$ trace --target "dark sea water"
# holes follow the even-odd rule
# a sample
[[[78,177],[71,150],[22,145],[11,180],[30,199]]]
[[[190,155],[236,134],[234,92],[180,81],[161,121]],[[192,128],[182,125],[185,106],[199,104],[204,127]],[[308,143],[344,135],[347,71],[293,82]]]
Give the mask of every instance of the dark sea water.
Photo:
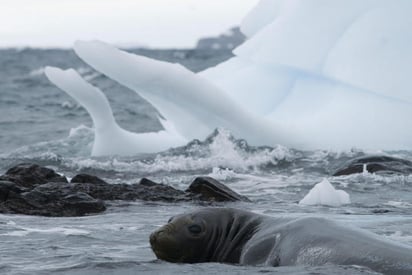
[[[234,137],[222,128],[200,142],[191,142],[186,146],[155,154],[126,157],[90,157],[93,133],[91,120],[86,111],[63,92],[54,87],[43,75],[43,68],[47,65],[76,69],[89,81],[103,90],[109,99],[118,122],[125,129],[136,132],[159,130],[161,126],[157,119],[157,111],[135,93],[119,85],[94,71],[82,62],[69,50],[0,49],[0,174],[19,162],[32,162],[47,166],[69,177],[81,172],[97,175],[112,183],[134,183],[144,176],[183,190],[197,175],[208,175],[216,178],[238,192],[249,197],[253,202],[230,203],[223,205],[275,216],[281,215],[293,217],[322,216],[371,231],[385,238],[412,245],[412,175],[382,175],[365,173],[348,176],[332,177],[334,171],[349,159],[370,154],[383,154],[412,160],[412,151],[388,152],[367,152],[357,149],[343,152],[323,151],[299,151],[279,145],[275,147],[251,147],[239,137]],[[169,264],[156,259],[150,248],[148,240],[150,232],[166,222],[169,217],[201,206],[189,203],[165,204],[167,203],[131,202],[112,202],[105,214],[75,218],[51,218],[16,215],[0,215],[0,274],[206,274],[256,274],[272,272],[279,274],[368,274],[373,272],[361,267],[326,266],[322,267],[247,267],[212,263],[191,265]],[[147,56],[181,63],[196,72],[213,65],[232,56],[229,51],[187,50],[133,50]],[[325,177],[336,187],[350,194],[351,204],[338,207],[316,206],[302,206],[298,203],[316,183],[321,182]]]

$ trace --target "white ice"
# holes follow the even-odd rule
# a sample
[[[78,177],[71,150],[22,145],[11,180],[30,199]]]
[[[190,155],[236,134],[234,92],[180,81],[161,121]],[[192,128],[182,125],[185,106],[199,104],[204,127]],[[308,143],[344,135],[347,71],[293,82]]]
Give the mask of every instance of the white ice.
[[[293,138],[286,127],[280,131],[281,126],[270,122],[263,117],[255,115],[244,108],[211,82],[179,65],[155,60],[125,52],[102,42],[96,41],[89,42],[77,41],[75,45],[75,53],[94,68],[136,92],[156,107],[161,114],[172,122],[178,132],[188,139],[203,139],[219,126],[228,129],[236,136],[245,138],[252,144],[261,144],[274,145],[280,142],[286,142]]]
[[[156,152],[186,143],[188,141],[180,136],[169,122],[162,119],[160,119],[165,130],[154,133],[146,133],[138,134],[127,131],[121,128],[116,122],[113,116],[111,108],[105,95],[97,88],[88,83],[75,71],[71,69],[65,71],[54,67],[46,67],[45,72],[50,81],[77,100],[89,113],[92,118],[95,129],[95,137],[92,152],[92,156],[115,155],[131,155],[139,153],[147,153]]]
[[[154,151],[182,144],[188,140],[204,138],[218,127],[224,127],[238,137],[244,138],[254,145],[272,145],[279,144],[301,149],[324,149],[345,150],[357,147],[362,149],[383,150],[412,149],[412,81],[408,81],[412,71],[412,0],[263,0],[246,16],[241,27],[249,39],[234,51],[236,57],[196,75],[180,65],[158,61],[124,52],[102,42],[76,42],[75,49],[78,56],[97,70],[135,91],[157,108],[164,118],[165,130],[155,135],[156,143],[140,134],[135,150],[126,150],[127,144],[134,144],[135,135],[118,127],[114,120],[107,100],[96,106],[71,91],[73,86],[56,84],[77,99],[91,113],[96,129],[96,148],[92,154],[132,154],[145,150]],[[67,73],[56,79],[51,78],[52,82],[82,83],[77,91],[92,90],[86,82]],[[124,145],[108,150],[103,149],[115,139]],[[98,99],[104,94],[94,92]]]
[[[288,1],[284,0],[260,0],[260,3],[253,8],[246,16],[243,20],[241,26],[241,30],[247,37],[251,37],[257,33],[261,29],[267,25],[274,21],[274,19],[278,17],[287,6]]]
[[[285,145],[307,149],[349,149],[355,146],[362,149],[383,150],[412,149],[411,117],[412,113],[412,82],[407,80],[412,73],[412,2],[404,0],[367,0],[363,1],[351,0],[282,0],[268,1],[262,0],[256,8],[245,18],[242,27],[251,38],[235,50],[236,57],[200,73],[227,93],[236,101],[251,112],[264,116],[274,123],[288,127],[300,140],[300,144],[286,143]]]
[[[336,190],[328,180],[324,179],[323,181],[315,185],[303,199],[298,204],[305,205],[322,205],[333,206],[337,207],[346,204],[350,204],[350,198],[349,194],[342,190]]]

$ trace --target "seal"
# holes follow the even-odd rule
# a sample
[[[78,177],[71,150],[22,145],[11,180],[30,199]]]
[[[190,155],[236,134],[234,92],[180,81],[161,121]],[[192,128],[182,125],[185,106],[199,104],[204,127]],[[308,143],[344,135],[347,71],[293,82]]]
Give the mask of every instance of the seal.
[[[193,212],[179,215],[171,218],[168,223],[155,231],[149,236],[152,249],[159,259],[171,262],[182,263],[214,262],[247,265],[287,266],[300,265],[306,265],[317,266],[327,264],[365,266],[375,271],[387,274],[412,274],[412,247],[396,243],[369,232],[359,229],[345,226],[327,219],[314,217],[297,218],[271,217],[237,209],[227,208],[203,208]]]

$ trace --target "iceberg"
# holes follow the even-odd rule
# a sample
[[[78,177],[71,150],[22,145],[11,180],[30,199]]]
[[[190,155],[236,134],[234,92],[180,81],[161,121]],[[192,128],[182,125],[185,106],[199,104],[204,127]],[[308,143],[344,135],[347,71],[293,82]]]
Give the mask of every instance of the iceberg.
[[[172,122],[178,132],[188,139],[203,139],[219,126],[228,129],[235,135],[243,137],[253,144],[264,144],[273,145],[274,140],[285,141],[291,137],[284,134],[286,130],[277,132],[277,127],[262,117],[256,116],[240,106],[211,82],[178,64],[169,63],[131,54],[99,41],[86,42],[82,41],[76,41],[74,48],[77,55],[94,68],[137,93],[149,102],[166,118]]]
[[[219,127],[227,128],[236,136],[244,138],[253,145],[274,145],[279,144],[300,149],[322,149],[347,150],[356,147],[368,150],[393,150],[412,149],[412,82],[408,79],[412,72],[412,2],[407,0],[261,0],[242,22],[241,29],[249,39],[234,50],[235,57],[214,67],[196,74],[179,65],[155,60],[125,52],[100,41],[76,41],[74,48],[76,54],[93,68],[136,92],[154,106],[163,117],[162,123],[165,130],[158,133],[135,134],[125,131],[116,124],[103,93],[92,87],[72,71],[60,71],[55,68],[46,69],[46,74],[52,82],[72,96],[87,109],[93,119],[96,130],[94,155],[115,154],[133,154],[148,151],[152,152],[184,144],[191,139],[202,139]],[[118,140],[120,146],[107,149],[109,141]],[[97,106],[90,98],[94,96],[99,99]]]
[[[211,81],[249,111],[263,116],[271,121],[293,130],[293,134],[300,137],[300,143],[295,145],[292,141],[283,145],[304,149],[324,149],[345,150],[355,147],[368,150],[388,150],[411,149],[411,124],[408,119],[412,114],[412,82],[407,80],[412,71],[412,32],[409,28],[412,22],[412,2],[404,0],[387,1],[383,0],[348,1],[308,0],[280,0],[270,1],[262,0],[254,10],[243,21],[241,29],[250,37],[245,43],[234,50],[236,56],[228,61],[199,73]]]
[[[130,132],[123,129],[117,124],[108,101],[104,93],[84,80],[75,70],[71,69],[67,70],[51,67],[45,67],[45,73],[48,79],[75,99],[86,109],[92,118],[94,126],[94,134],[95,136],[92,151],[92,156],[119,155],[129,155],[139,153],[150,153],[157,152],[168,149],[172,146],[177,146],[188,142],[184,137],[180,136],[169,122],[163,119],[159,118],[165,130],[157,132],[139,134]]]
[[[346,204],[350,204],[350,198],[349,194],[342,190],[336,190],[328,180],[324,179],[323,181],[315,185],[303,199],[298,203],[301,205],[322,205],[333,206],[337,207]]]

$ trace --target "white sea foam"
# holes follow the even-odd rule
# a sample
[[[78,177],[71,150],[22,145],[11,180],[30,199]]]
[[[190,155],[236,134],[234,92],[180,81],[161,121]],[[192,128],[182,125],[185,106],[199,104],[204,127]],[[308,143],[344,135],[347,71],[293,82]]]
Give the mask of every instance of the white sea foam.
[[[12,152],[0,154],[0,156],[11,158],[35,159],[60,162],[62,158],[62,156],[71,157],[89,156],[92,149],[93,142],[94,130],[81,124],[80,126],[70,129],[68,136],[58,140],[46,141],[24,146],[12,151]]]
[[[236,177],[237,174],[232,170],[228,168],[225,168],[213,167],[212,171],[208,176],[212,177],[218,180],[227,180]]]
[[[401,201],[389,201],[384,204],[390,206],[391,206],[399,208],[410,208],[412,205],[412,203]]]
[[[44,75],[44,71],[45,67],[42,67],[35,69],[29,72],[29,76],[35,77]]]
[[[94,131],[93,129],[82,124],[78,126],[70,129],[68,138],[74,138],[76,137],[94,133]]]
[[[28,231],[20,230],[15,230],[17,231],[13,231],[6,233],[4,233],[0,234],[0,236],[5,236],[22,237],[28,235],[29,233]]]
[[[334,252],[332,248],[325,246],[324,247],[320,246],[310,247],[301,249],[298,254],[296,260],[296,264],[301,265],[320,265],[325,264],[327,263],[327,259],[331,258]],[[320,259],[324,259],[324,262],[320,262]]]
[[[78,105],[78,104],[71,101],[65,101],[61,103],[61,105],[63,108],[70,109],[76,109],[80,107],[80,105]]]
[[[86,235],[90,234],[90,231],[85,230],[81,229],[71,228],[58,227],[45,229],[35,228],[26,228],[22,227],[17,230],[1,234],[0,235],[5,236],[15,236],[20,237],[25,236],[29,234],[35,233],[42,234],[60,234],[68,236],[71,235]]]
[[[400,186],[408,184],[412,179],[412,175],[399,175],[395,174],[390,176],[377,174],[375,173],[370,173],[364,170],[363,173],[359,173],[345,176],[340,176],[334,179],[340,183],[344,186],[350,183],[355,184],[364,184],[364,182],[372,182],[376,184],[383,184],[388,185],[395,184]],[[342,181],[338,179],[342,177]]]
[[[169,172],[178,171],[212,170],[217,167],[224,169],[228,168],[237,172],[257,169],[261,166],[270,164],[275,165],[280,161],[291,161],[296,157],[292,151],[285,147],[281,146],[277,146],[273,148],[263,148],[250,150],[247,144],[245,148],[238,145],[232,135],[226,129],[219,129],[212,138],[192,147],[187,148],[191,143],[185,147],[155,155],[151,158],[142,160],[133,160],[114,157],[102,159],[90,158],[80,158],[68,159],[65,164],[68,166],[78,170],[92,168],[106,170],[113,170],[125,172],[130,171],[140,171],[150,173],[165,171]]]

